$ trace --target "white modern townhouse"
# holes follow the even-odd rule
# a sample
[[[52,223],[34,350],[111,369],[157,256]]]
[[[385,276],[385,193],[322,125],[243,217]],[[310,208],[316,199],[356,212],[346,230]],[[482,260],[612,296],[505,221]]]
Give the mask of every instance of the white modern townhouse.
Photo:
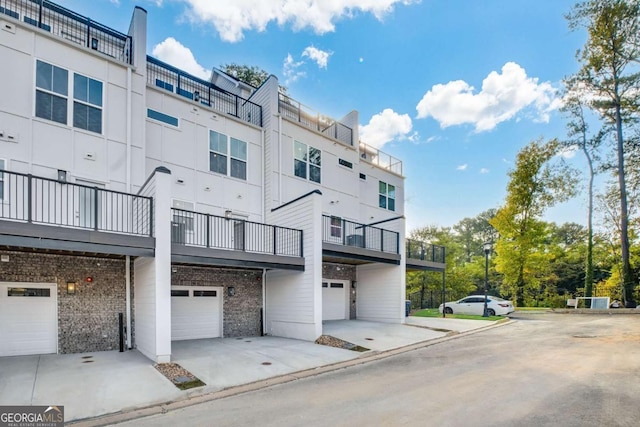
[[[116,31],[47,0],[0,0],[0,224],[0,356],[57,353],[74,353],[134,348],[156,362],[170,362],[172,341],[226,337],[270,335],[313,341],[322,334],[324,320],[352,319],[402,323],[405,315],[405,272],[411,270],[444,270],[444,248],[405,240],[403,162],[369,146],[358,135],[358,113],[354,110],[338,121],[320,114],[278,91],[278,77],[272,76],[256,89],[214,69],[208,82],[145,54],[147,12],[136,7],[127,33]]]

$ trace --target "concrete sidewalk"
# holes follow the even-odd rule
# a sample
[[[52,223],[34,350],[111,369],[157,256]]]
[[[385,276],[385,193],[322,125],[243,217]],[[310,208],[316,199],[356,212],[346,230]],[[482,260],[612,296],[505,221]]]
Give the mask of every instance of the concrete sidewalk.
[[[104,425],[163,410],[170,405],[187,406],[195,403],[312,375],[360,363],[407,349],[418,344],[444,338],[451,332],[464,332],[493,326],[497,322],[450,319],[408,317],[406,325],[369,322],[357,320],[324,322],[323,329],[325,334],[371,349],[364,353],[297,340],[275,337],[225,338],[174,342],[172,359],[207,384],[203,387],[181,391],[155,369],[152,362],[135,350],[124,352],[101,352],[85,354],[0,357],[0,405],[64,405],[66,421],[81,420],[80,425]],[[136,408],[148,408],[141,411]]]

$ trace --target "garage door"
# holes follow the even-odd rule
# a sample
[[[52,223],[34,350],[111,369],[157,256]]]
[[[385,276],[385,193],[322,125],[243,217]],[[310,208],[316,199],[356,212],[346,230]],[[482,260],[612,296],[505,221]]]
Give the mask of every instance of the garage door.
[[[23,283],[12,283],[2,282],[0,286],[0,337],[0,356],[8,356],[57,353],[57,297],[55,284]]]
[[[222,337],[222,287],[192,287],[176,286],[171,288],[171,300],[172,340],[180,340]]]
[[[340,281],[323,281],[322,286],[323,316],[323,320],[339,320],[348,319],[348,301],[347,296],[348,286],[348,282]]]

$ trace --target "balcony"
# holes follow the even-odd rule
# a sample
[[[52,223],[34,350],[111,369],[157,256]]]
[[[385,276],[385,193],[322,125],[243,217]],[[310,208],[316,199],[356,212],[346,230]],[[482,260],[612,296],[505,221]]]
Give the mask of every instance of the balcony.
[[[338,141],[349,146],[353,146],[353,130],[349,127],[327,116],[322,115],[312,110],[295,100],[279,92],[279,112],[282,116]]]
[[[172,208],[172,258],[174,262],[216,265],[243,266],[250,266],[258,268],[274,268],[300,270],[304,270],[303,245],[303,232],[299,230],[238,219]]]
[[[445,257],[446,251],[444,246],[429,244],[416,240],[410,239],[406,239],[406,267],[408,271],[444,271],[446,266],[445,261]]]
[[[323,253],[325,261],[358,264],[370,262],[378,262],[400,264],[399,245],[399,233],[373,226],[357,223],[333,216],[323,215]]]
[[[147,84],[176,94],[216,111],[233,116],[256,126],[262,127],[262,107],[246,99],[225,91],[209,82],[196,77],[147,55]]]
[[[402,177],[402,161],[396,158],[362,142],[359,145],[361,159],[368,163],[389,171]]]
[[[0,0],[0,17],[10,17],[34,26],[72,42],[101,53],[127,64],[132,64],[132,42],[131,37],[114,30],[47,0],[40,1],[28,0]]]
[[[153,255],[154,241],[152,234],[153,210],[153,202],[151,198],[67,182],[63,179],[56,180],[20,173],[0,170],[0,244],[9,246],[105,253],[124,255]]]

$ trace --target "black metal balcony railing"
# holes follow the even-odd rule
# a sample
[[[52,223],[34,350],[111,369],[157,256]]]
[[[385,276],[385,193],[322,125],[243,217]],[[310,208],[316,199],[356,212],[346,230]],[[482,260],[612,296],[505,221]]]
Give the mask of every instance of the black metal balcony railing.
[[[211,248],[297,257],[303,257],[303,232],[300,230],[202,213],[172,208],[172,242],[180,244]]]
[[[399,233],[342,219],[339,217],[323,215],[323,241],[329,243],[347,246],[352,246],[377,251],[399,254]]]
[[[295,121],[311,129],[318,131],[347,145],[353,146],[353,130],[349,127],[329,117],[319,114],[308,108],[299,102],[279,92],[279,113],[286,117]]]
[[[413,259],[425,261],[429,261],[439,263],[445,263],[445,248],[444,246],[429,244],[419,241],[410,239],[406,239],[406,257],[409,259]]]
[[[0,0],[0,16],[8,16],[37,27],[50,33],[109,56],[128,64],[132,64],[132,41],[131,37],[114,30],[47,0]]]
[[[0,219],[32,223],[143,236],[152,236],[153,203],[151,198],[109,190],[8,171],[0,170]]]
[[[248,100],[234,94],[227,92],[207,81],[191,75],[172,66],[150,56],[147,56],[147,84],[175,93],[200,104],[226,114],[229,114],[249,123],[262,127],[262,107]]]

